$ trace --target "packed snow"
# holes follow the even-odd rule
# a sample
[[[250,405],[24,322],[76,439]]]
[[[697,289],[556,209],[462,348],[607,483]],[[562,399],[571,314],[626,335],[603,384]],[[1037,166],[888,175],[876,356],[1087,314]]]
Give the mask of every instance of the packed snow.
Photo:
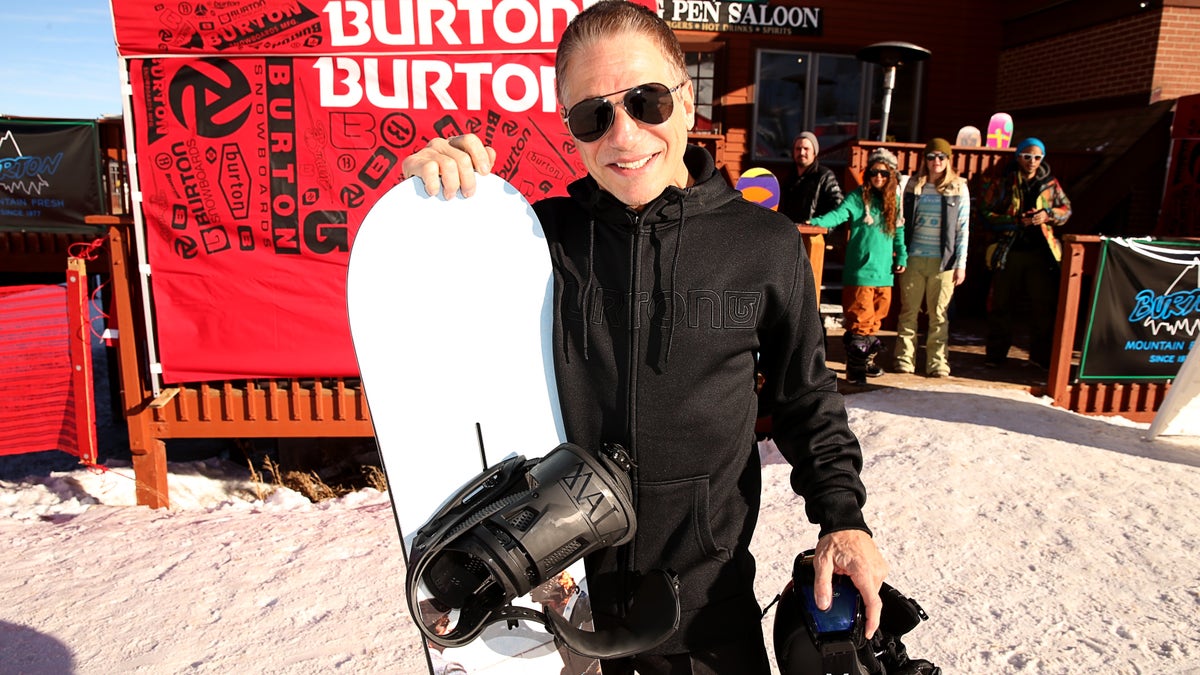
[[[889,581],[923,606],[931,618],[904,638],[911,655],[932,660],[949,673],[1200,673],[1200,550],[1200,436],[1164,436],[1145,441],[1147,424],[1072,414],[1020,390],[931,383],[916,389],[884,388],[847,397],[851,422],[864,447],[868,521],[893,569]],[[244,467],[219,459],[170,464],[171,510],[136,507],[131,468],[114,460],[104,472],[65,465],[61,452],[0,458],[0,543],[5,551],[0,578],[0,672],[37,674],[180,673],[424,673],[424,655],[405,606],[402,552],[387,494],[368,489],[316,505],[290,490],[256,486]],[[753,548],[759,561],[759,599],[766,605],[786,582],[794,554],[815,544],[816,527],[805,523],[801,499],[789,492],[786,463],[765,446],[764,509]]]

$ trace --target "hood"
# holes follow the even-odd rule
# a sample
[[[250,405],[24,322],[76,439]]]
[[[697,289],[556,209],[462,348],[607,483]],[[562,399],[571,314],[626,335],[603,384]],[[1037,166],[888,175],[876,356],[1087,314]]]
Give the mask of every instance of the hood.
[[[591,293],[594,282],[594,243],[597,223],[635,230],[640,234],[651,234],[657,237],[678,228],[673,240],[667,283],[668,297],[674,300],[679,252],[685,233],[687,214],[705,213],[741,196],[740,192],[734,190],[716,170],[714,161],[707,151],[697,146],[687,145],[683,160],[694,183],[688,188],[669,186],[656,198],[638,211],[628,207],[611,194],[603,190],[590,175],[568,185],[568,195],[584,207],[588,215],[589,243],[585,280],[579,300],[585,316],[590,314]],[[667,326],[666,348],[663,360],[664,365],[669,362],[675,330],[674,322]],[[589,346],[588,333],[584,330],[583,357],[588,360]]]
[[[1052,173],[1049,163],[1044,158],[1035,173],[1033,180],[1040,182],[1044,181],[1050,177]],[[1008,163],[1007,172],[1014,174],[1021,174],[1021,167],[1015,158]]]

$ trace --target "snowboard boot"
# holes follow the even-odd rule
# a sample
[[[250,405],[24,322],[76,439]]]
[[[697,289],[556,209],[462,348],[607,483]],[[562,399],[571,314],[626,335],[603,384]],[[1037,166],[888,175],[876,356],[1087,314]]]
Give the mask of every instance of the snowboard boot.
[[[869,336],[845,333],[843,339],[846,355],[846,380],[848,384],[861,385],[866,385],[867,369],[869,360],[870,340]]]
[[[865,372],[866,376],[872,378],[881,376],[883,373],[883,368],[876,364],[875,358],[877,354],[884,350],[884,346],[881,340],[876,336],[866,336],[869,341],[869,345],[867,353],[867,362]]]

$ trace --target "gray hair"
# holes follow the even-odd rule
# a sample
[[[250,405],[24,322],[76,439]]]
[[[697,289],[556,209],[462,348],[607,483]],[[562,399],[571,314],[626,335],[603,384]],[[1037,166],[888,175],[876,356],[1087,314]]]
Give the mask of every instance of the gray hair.
[[[564,99],[562,87],[564,73],[579,51],[586,46],[622,33],[638,33],[648,36],[657,43],[665,60],[676,69],[681,78],[686,78],[686,63],[682,48],[674,32],[657,14],[643,6],[623,0],[601,0],[576,16],[569,24],[560,39],[555,61],[556,91],[560,101]],[[661,83],[672,87],[679,82]]]

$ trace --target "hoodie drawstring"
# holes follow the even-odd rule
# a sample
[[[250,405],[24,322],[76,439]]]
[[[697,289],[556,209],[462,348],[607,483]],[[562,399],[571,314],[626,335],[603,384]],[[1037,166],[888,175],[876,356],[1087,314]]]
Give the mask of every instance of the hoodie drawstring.
[[[583,357],[586,362],[590,357],[590,336],[591,315],[594,310],[595,280],[594,266],[596,229],[595,209],[599,199],[599,193],[590,198],[587,206],[589,214],[588,223],[588,244],[584,278],[581,283],[577,302],[581,309],[583,321]],[[675,294],[683,228],[686,220],[685,213],[685,199],[680,198],[678,202],[680,210],[671,263],[669,283],[666,293],[669,298],[666,307],[668,321],[664,365],[669,364],[675,329]],[[631,281],[636,287],[636,246],[630,246],[630,269],[634,277]],[[566,348],[569,341],[568,332],[564,329],[562,337],[564,354],[569,354],[570,350]],[[563,308],[559,305],[555,310],[560,324]]]
[[[591,299],[593,294],[595,230],[595,221],[594,216],[589,216],[589,234],[585,284],[584,284],[582,305],[583,313],[583,354],[585,362],[589,360],[589,343]]]
[[[675,309],[674,305],[678,262],[685,220],[685,206],[686,200],[680,199],[679,203],[680,207],[679,225],[678,226],[672,259],[668,295],[670,299],[669,303],[667,344],[665,353],[664,366],[669,363],[675,327]]]

